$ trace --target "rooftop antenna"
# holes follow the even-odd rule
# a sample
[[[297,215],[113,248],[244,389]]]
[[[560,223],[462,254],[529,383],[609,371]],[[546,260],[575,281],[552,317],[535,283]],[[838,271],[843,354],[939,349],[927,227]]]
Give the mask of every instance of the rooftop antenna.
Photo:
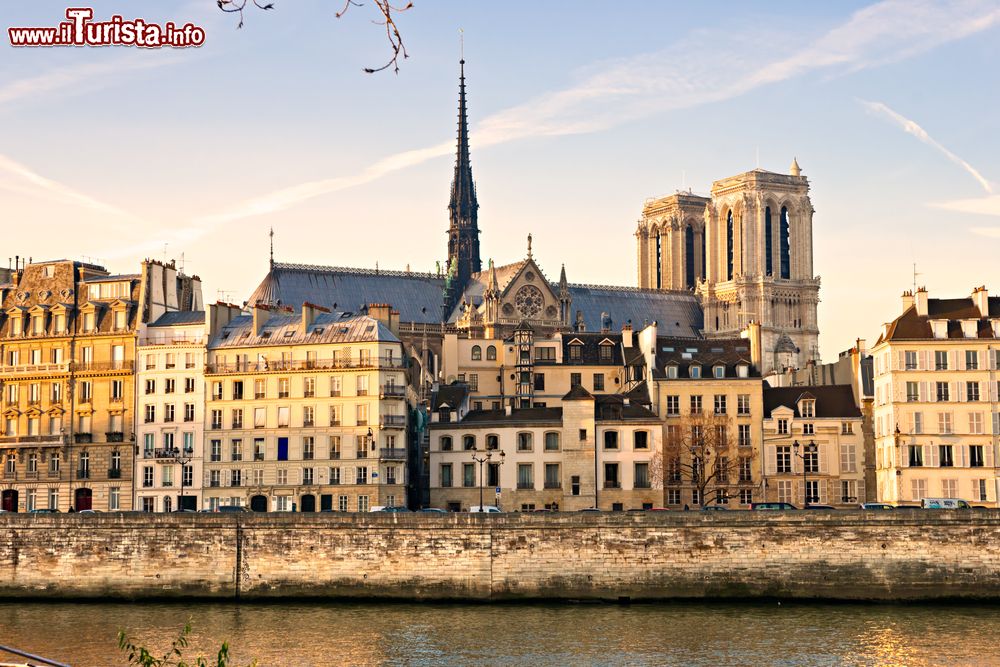
[[[269,233],[270,241],[270,254],[269,267],[272,271],[274,267],[274,241],[273,243],[274,236],[274,232],[272,226]]]
[[[230,303],[231,296],[233,292],[230,290],[217,289],[217,301],[226,303]]]
[[[917,289],[917,276],[923,275],[917,271],[917,265],[914,261],[913,266],[913,293],[915,296]]]
[[[184,273],[184,269],[185,253],[181,252],[180,261],[179,272],[182,276]]]
[[[163,260],[163,264],[165,265],[167,264],[168,248],[169,243],[164,243]]]

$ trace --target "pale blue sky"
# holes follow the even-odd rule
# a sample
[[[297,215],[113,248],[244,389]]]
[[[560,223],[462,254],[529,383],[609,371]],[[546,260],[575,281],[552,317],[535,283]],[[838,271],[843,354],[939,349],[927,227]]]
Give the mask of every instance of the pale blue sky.
[[[859,337],[875,340],[880,324],[898,314],[899,293],[910,285],[914,260],[933,296],[964,296],[982,282],[999,294],[1000,198],[991,194],[1000,174],[997,154],[1000,125],[1000,2],[896,2],[452,2],[420,0],[398,20],[411,56],[395,74],[364,75],[361,67],[381,64],[389,51],[368,7],[354,7],[338,21],[339,0],[276,0],[275,12],[249,11],[243,31],[210,0],[148,3],[94,1],[95,14],[203,24],[208,37],[203,49],[147,51],[126,47],[29,49],[0,48],[0,195],[2,256],[101,258],[112,271],[132,271],[138,258],[185,255],[187,269],[204,277],[208,301],[221,289],[242,302],[266,271],[268,227],[275,227],[278,260],[308,263],[429,270],[444,256],[457,98],[458,29],[465,31],[473,167],[478,187],[483,256],[504,263],[523,257],[527,233],[534,234],[534,254],[551,277],[564,261],[571,282],[636,284],[634,228],[644,200],[686,185],[705,193],[714,181],[755,167],[784,172],[795,155],[813,185],[815,268],[821,277],[821,347],[827,361]],[[67,5],[46,0],[3,3],[3,26],[56,25]]]

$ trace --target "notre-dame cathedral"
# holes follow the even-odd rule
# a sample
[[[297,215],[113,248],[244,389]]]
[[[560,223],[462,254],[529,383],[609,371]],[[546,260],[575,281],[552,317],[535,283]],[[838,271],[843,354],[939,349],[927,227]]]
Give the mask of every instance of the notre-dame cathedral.
[[[569,283],[564,265],[557,281],[548,277],[532,253],[529,234],[526,257],[511,263],[482,266],[477,199],[471,164],[464,65],[461,60],[456,158],[450,194],[447,258],[436,272],[393,271],[281,263],[271,260],[270,271],[246,303],[298,310],[305,301],[345,313],[366,310],[370,304],[389,304],[396,310],[398,333],[429,370],[435,368],[443,332],[454,329],[467,336],[507,337],[524,322],[537,332],[607,330],[629,325],[638,330],[655,321],[660,335],[679,337],[737,337],[751,321],[760,323],[763,374],[819,360],[817,314],[819,279],[812,274],[812,213],[808,181],[794,161],[787,176],[758,169],[715,182],[709,198],[682,191],[646,204],[638,228],[638,287]]]

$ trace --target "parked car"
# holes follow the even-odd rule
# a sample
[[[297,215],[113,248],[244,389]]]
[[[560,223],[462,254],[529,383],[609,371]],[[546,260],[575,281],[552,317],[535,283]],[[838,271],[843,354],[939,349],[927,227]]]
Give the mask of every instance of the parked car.
[[[664,512],[671,511],[670,508],[662,507],[652,507],[645,511],[656,512]]]
[[[725,506],[715,504],[717,505],[706,505],[700,508],[702,512],[703,511],[729,511],[729,508]]]
[[[448,514],[447,510],[439,508],[430,507],[426,508],[423,508],[417,511],[423,513],[431,513]]]
[[[49,513],[47,514],[59,513],[59,509],[49,508],[37,508],[29,511],[33,514],[36,513],[42,514]]]
[[[531,511],[534,513],[551,513],[554,511],[548,508],[538,508]]]
[[[811,510],[836,510],[837,508],[831,505],[819,504],[811,504],[804,507],[804,509]]]
[[[795,505],[785,502],[757,502],[751,504],[751,510],[760,511],[774,511],[795,510],[799,509]]]
[[[377,506],[373,508],[372,507],[371,512],[403,513],[411,512],[408,508],[401,506]]]
[[[589,507],[591,508],[586,508],[579,510],[579,512],[584,513],[599,513],[602,511],[598,508],[594,507]]]
[[[924,509],[971,509],[971,504],[964,500],[949,498],[923,498],[921,504]]]
[[[470,506],[468,513],[503,513],[497,506],[488,505],[486,506]]]
[[[226,513],[249,513],[253,511],[250,508],[245,506],[227,505],[221,505],[216,508],[215,512]]]
[[[885,503],[870,502],[872,503],[863,503],[860,505],[860,509],[865,510],[886,510],[890,511],[896,509],[893,505]]]

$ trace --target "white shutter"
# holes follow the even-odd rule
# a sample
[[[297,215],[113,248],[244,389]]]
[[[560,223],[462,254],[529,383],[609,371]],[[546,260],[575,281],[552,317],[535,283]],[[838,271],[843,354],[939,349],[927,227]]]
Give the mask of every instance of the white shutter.
[[[963,468],[968,467],[969,457],[969,446],[964,444],[960,445],[956,445],[958,452],[958,465]]]
[[[828,474],[829,467],[828,464],[827,457],[829,453],[829,448],[825,445],[818,445],[819,471],[820,474]]]
[[[957,400],[961,402],[968,402],[967,387],[966,383],[962,382],[958,382],[957,385],[958,390],[956,396]]]
[[[964,351],[955,351],[951,354],[955,355],[954,360],[954,364],[953,368],[960,370],[966,370],[966,363]]]
[[[949,357],[949,369],[957,369],[959,361],[959,355],[957,351],[953,350],[948,353]]]
[[[960,382],[952,382],[949,391],[949,397],[950,401],[956,401],[960,400],[960,387],[965,386]]]
[[[918,354],[918,370],[928,370],[928,350],[920,350]]]
[[[903,467],[910,467],[909,447],[908,445],[901,445],[900,447]]]
[[[765,474],[769,476],[774,476],[776,473],[776,446],[768,445],[770,446],[765,447]]]
[[[992,468],[994,465],[993,447],[992,443],[991,443],[984,446],[984,464],[986,468]]]
[[[927,464],[933,467],[939,467],[939,450],[937,445],[928,445],[930,455],[928,460],[925,460],[925,464]]]
[[[989,362],[985,351],[980,350],[977,354],[978,356],[978,365],[980,369],[985,369],[989,366]]]
[[[905,351],[899,350],[897,357],[897,363],[896,370],[905,370]]]

